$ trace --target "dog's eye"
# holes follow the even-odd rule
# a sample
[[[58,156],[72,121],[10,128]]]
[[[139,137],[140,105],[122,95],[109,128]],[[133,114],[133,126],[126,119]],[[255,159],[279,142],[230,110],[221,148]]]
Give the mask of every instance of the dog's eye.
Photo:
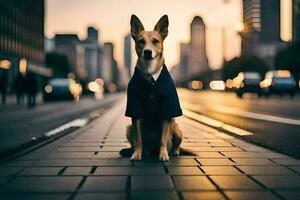
[[[143,39],[139,39],[138,42],[140,45],[144,45],[145,44],[145,40]]]
[[[155,45],[159,43],[159,40],[155,39],[154,40],[153,38],[152,43]]]

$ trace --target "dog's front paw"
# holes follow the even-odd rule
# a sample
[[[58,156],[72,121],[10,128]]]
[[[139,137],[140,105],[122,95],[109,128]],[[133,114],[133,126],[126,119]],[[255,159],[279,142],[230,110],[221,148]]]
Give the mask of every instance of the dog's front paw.
[[[140,150],[135,150],[130,159],[131,160],[141,160],[142,156],[142,151]]]
[[[178,149],[173,149],[172,151],[172,155],[175,156],[179,156],[180,152],[180,150]]]
[[[169,161],[169,159],[168,152],[166,148],[161,148],[159,157],[160,161]]]

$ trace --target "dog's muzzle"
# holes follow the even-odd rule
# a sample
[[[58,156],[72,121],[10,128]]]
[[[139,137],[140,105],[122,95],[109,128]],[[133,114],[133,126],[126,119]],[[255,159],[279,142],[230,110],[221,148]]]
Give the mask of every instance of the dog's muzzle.
[[[144,50],[143,53],[143,58],[147,60],[153,59],[152,58],[152,51],[150,50]]]

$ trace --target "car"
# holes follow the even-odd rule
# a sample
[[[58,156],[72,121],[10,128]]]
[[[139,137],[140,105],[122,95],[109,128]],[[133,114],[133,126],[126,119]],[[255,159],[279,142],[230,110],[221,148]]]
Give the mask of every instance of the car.
[[[47,85],[44,88],[43,96],[44,100],[44,101],[57,100],[68,99],[72,100],[71,99],[79,100],[80,94],[81,96],[82,89],[81,85],[77,83],[72,79],[64,78],[54,78],[49,80]]]
[[[260,85],[259,85],[262,79],[260,74],[257,72],[240,72],[237,77],[234,78],[233,81],[236,91],[237,96],[241,98],[242,97],[244,93],[255,93],[259,96],[263,95],[261,90]]]
[[[268,96],[272,94],[279,94],[280,96],[284,94],[289,94],[293,97],[295,94],[296,87],[296,83],[294,78],[288,70],[271,70],[266,73],[265,78],[262,82],[261,80],[260,86],[263,90],[266,96]]]

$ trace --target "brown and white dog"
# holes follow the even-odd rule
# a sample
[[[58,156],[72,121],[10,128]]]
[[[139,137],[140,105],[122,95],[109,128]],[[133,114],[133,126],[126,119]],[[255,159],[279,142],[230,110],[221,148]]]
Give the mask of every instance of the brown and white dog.
[[[162,70],[162,66],[164,66],[163,47],[163,43],[168,34],[168,27],[169,23],[167,15],[162,16],[155,26],[153,31],[145,31],[141,22],[136,15],[132,15],[130,23],[131,25],[131,35],[135,42],[135,48],[138,58],[136,67],[142,77],[150,82],[158,78]],[[169,153],[175,155],[179,155],[179,149],[182,139],[182,132],[176,123],[174,118],[161,120],[161,124],[157,124],[160,128],[160,132],[158,137],[150,137],[151,133],[144,129],[143,124],[143,120],[147,120],[142,117],[140,118],[132,118],[132,124],[128,127],[126,135],[128,140],[132,147],[132,151],[131,160],[141,160],[142,154],[149,150],[148,146],[157,148],[157,152],[161,161],[169,161]],[[176,96],[177,98],[177,94],[175,90]]]

